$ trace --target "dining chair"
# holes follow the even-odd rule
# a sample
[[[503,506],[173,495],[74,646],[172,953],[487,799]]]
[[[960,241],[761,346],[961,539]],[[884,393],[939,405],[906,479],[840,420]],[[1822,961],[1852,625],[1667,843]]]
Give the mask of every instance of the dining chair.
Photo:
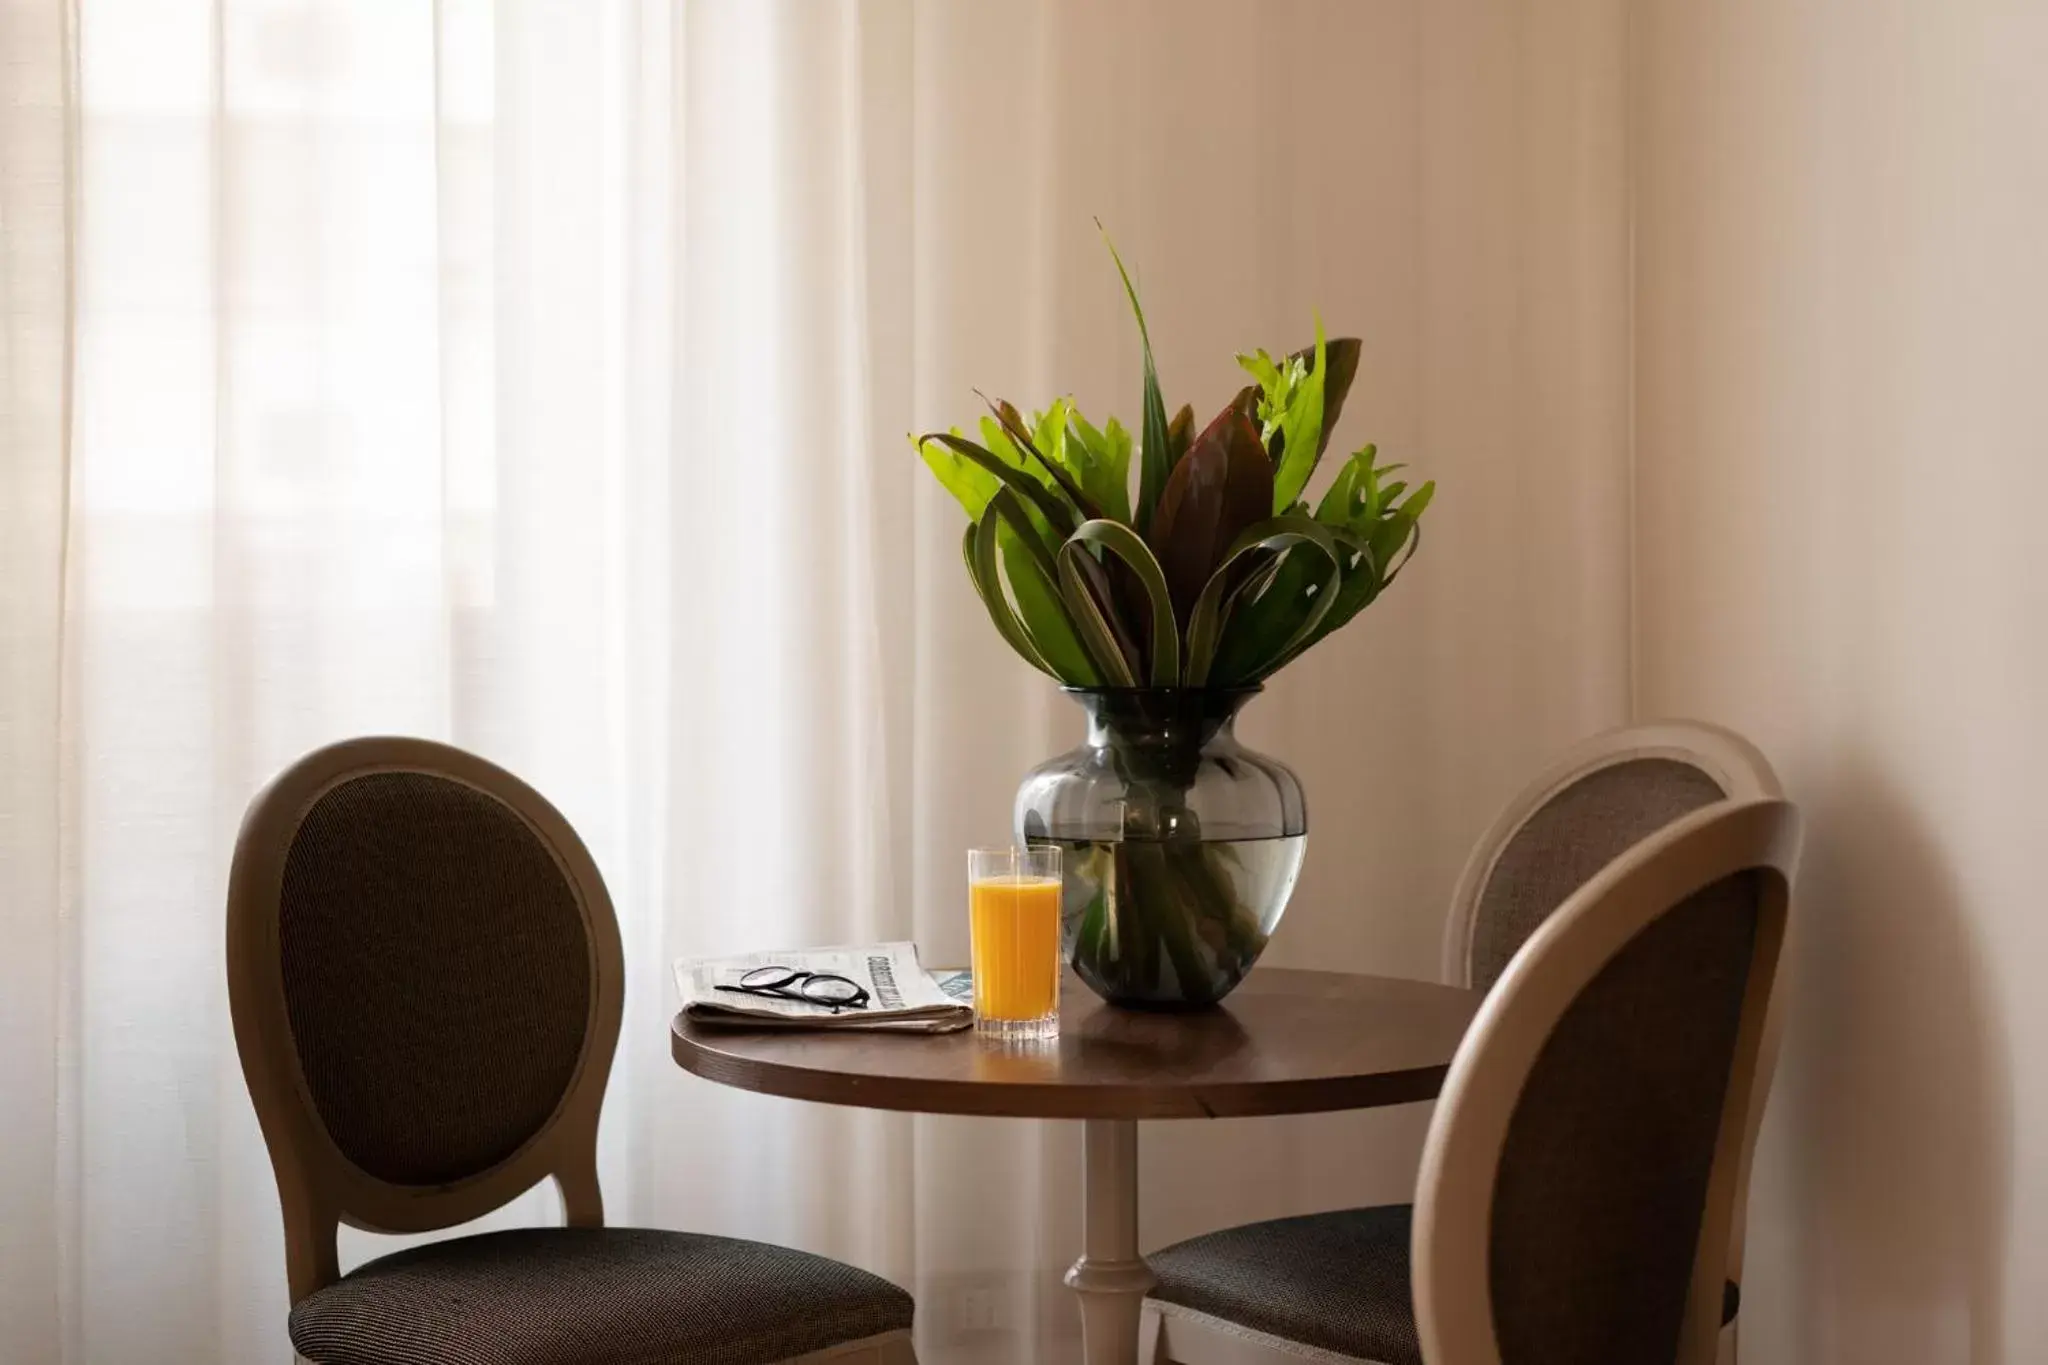
[[[757,1365],[767,1362],[911,1365],[912,1298],[885,1279],[823,1257],[747,1240],[605,1225],[596,1164],[597,1121],[621,1022],[624,962],[613,908],[592,857],[556,808],[514,776],[468,752],[419,739],[363,737],[316,750],[288,768],[251,802],[236,843],[227,898],[227,953],[232,1021],[244,1075],[269,1152],[283,1211],[291,1341],[298,1360],[323,1365]],[[447,1230],[499,1207],[547,1177],[558,1187],[567,1225],[457,1236],[389,1254],[340,1274],[336,1242],[339,1223],[388,1234]]]
[[[1476,844],[1454,891],[1443,943],[1443,980],[1477,989],[1490,988],[1525,940],[1570,894],[1625,850],[1683,815],[1715,801],[1780,797],[1783,791],[1767,759],[1748,739],[1720,726],[1694,720],[1668,720],[1622,727],[1592,737],[1564,753],[1520,791]],[[1726,1272],[1727,1359],[1736,1355],[1750,1169],[1746,1163],[1738,1175],[1736,1220]],[[1767,1095],[1775,1066],[1778,1030],[1775,1017],[1767,1023],[1757,1096]]]
[[[1784,800],[1720,801],[1681,817],[1608,863],[1535,930],[1489,992],[1449,1068],[1425,1145],[1416,1203],[1276,1219],[1196,1237],[1147,1258],[1159,1282],[1145,1305],[1140,1360],[1188,1365],[1262,1365],[1304,1361],[1415,1365],[1520,1365],[1555,1360],[1595,1365],[1704,1365],[1715,1358],[1739,1176],[1748,1156],[1767,1018],[1799,843],[1797,812]]]
[[[1781,796],[1781,786],[1763,754],[1747,740],[1727,729],[1699,721],[1677,720],[1621,727],[1595,736],[1571,748],[1542,771],[1505,807],[1475,846],[1455,887],[1443,941],[1443,980],[1481,990],[1491,986],[1529,934],[1575,890],[1622,852],[1681,816],[1717,801]]]

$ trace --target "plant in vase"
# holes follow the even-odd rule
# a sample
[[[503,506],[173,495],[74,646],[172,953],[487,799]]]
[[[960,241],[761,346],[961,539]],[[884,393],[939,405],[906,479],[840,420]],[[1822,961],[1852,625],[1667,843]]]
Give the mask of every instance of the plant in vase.
[[[1260,350],[1237,358],[1252,381],[1198,432],[1190,406],[1168,418],[1138,292],[1110,247],[1136,320],[1144,358],[1141,417],[1136,437],[1114,417],[1098,428],[1066,397],[1027,417],[1007,401],[990,402],[975,439],[957,430],[914,438],[925,461],[970,517],[961,545],[967,572],[1000,635],[1025,661],[1062,683],[1089,711],[1088,742],[1027,775],[1015,806],[1020,841],[1057,843],[1065,850],[1064,948],[1079,976],[1112,1003],[1159,1007],[1202,1006],[1223,998],[1254,964],[1283,912],[1305,851],[1306,814],[1299,782],[1286,767],[1237,743],[1234,714],[1263,682],[1372,604],[1412,556],[1434,484],[1408,487],[1368,444],[1351,455],[1312,507],[1306,496],[1359,364],[1359,340],[1316,335],[1313,346],[1277,359]]]

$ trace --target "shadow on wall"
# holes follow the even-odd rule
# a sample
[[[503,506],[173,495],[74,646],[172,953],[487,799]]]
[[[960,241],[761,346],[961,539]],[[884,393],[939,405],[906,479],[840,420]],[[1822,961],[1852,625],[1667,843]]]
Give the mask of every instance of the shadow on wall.
[[[1797,1275],[1788,1289],[1800,1362],[1938,1361],[1996,1365],[2005,1360],[2003,1288],[2012,1157],[2008,1057],[1979,946],[1943,852],[1912,806],[1882,772],[1852,761],[1833,788],[1799,793],[1812,815],[1798,897],[1785,1089]]]

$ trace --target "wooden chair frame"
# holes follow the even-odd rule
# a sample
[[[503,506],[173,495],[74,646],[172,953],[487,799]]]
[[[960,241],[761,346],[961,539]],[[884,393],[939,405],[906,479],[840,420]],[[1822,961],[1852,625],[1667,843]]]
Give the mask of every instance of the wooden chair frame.
[[[1450,1068],[1424,1150],[1414,1222],[1412,1269],[1415,1306],[1424,1357],[1434,1365],[1501,1365],[1490,1298],[1491,1205],[1512,1113],[1543,1046],[1577,995],[1632,937],[1673,906],[1713,883],[1749,869],[1767,873],[1754,950],[1683,1322],[1676,1365],[1707,1365],[1717,1354],[1724,1277],[1761,1102],[1775,971],[1782,949],[1799,842],[1798,814],[1787,802],[1770,798],[1717,803],[1687,815],[1622,855],[1568,899],[1531,937],[1488,996]]]
[[[1739,871],[1759,870],[1769,874],[1742,1012],[1686,1308],[1678,1365],[1704,1365],[1717,1356],[1723,1277],[1716,1267],[1739,1261],[1740,1208],[1768,1078],[1777,964],[1781,955],[1799,839],[1797,812],[1783,800],[1768,797],[1715,803],[1679,819],[1626,852],[1574,894],[1538,929],[1493,989],[1462,1043],[1445,1082],[1425,1148],[1414,1220],[1411,1267],[1418,1329],[1429,1365],[1502,1365],[1493,1331],[1490,1287],[1491,1201],[1510,1119],[1541,1049],[1573,1000],[1635,933],[1694,893]],[[1187,1365],[1283,1365],[1287,1362],[1371,1363],[1273,1336],[1184,1307],[1147,1300],[1139,1360]]]
[[[596,1156],[598,1122],[622,1019],[624,978],[622,947],[614,910],[600,873],[584,844],[553,805],[513,774],[460,749],[422,739],[367,736],[318,749],[282,772],[252,800],[238,836],[228,887],[227,950],[231,1016],[241,1064],[273,1166],[283,1211],[289,1292],[294,1304],[338,1279],[337,1232],[339,1223],[384,1234],[435,1231],[472,1220],[508,1202],[546,1177],[555,1180],[569,1226],[602,1226],[604,1219]],[[339,1149],[321,1121],[294,1047],[284,993],[278,928],[285,860],[302,822],[321,797],[350,780],[377,773],[419,773],[460,783],[508,807],[541,840],[577,899],[589,948],[592,989],[582,1051],[553,1113],[519,1149],[493,1167],[448,1185],[416,1188],[383,1181],[362,1170]],[[786,1365],[916,1365],[908,1331],[828,1347]]]
[[[514,775],[472,754],[424,739],[368,736],[316,750],[281,773],[252,801],[238,836],[228,888],[227,949],[231,1015],[241,1064],[272,1162],[283,1208],[289,1289],[294,1304],[339,1278],[336,1241],[338,1223],[386,1234],[439,1230],[480,1217],[550,1176],[556,1181],[570,1226],[602,1226],[603,1208],[596,1168],[596,1128],[621,1023],[624,973],[621,943],[611,902],[592,858],[567,822],[550,803]],[[319,1117],[293,1044],[283,985],[278,930],[284,863],[303,820],[323,795],[346,782],[376,773],[418,773],[461,783],[509,808],[541,839],[578,901],[591,957],[592,990],[582,1052],[554,1112],[518,1150],[492,1168],[446,1186],[416,1187],[389,1183],[364,1172],[338,1148]]]
[[[1703,721],[1676,719],[1626,726],[1596,735],[1568,750],[1536,776],[1499,815],[1475,845],[1454,890],[1442,945],[1442,980],[1469,988],[1473,985],[1471,950],[1479,903],[1490,884],[1503,852],[1534,816],[1563,791],[1602,769],[1642,759],[1665,759],[1691,765],[1716,782],[1730,801],[1782,798],[1783,790],[1768,760],[1755,745],[1731,730]],[[1759,1099],[1739,1179],[1736,1218],[1725,1278],[1739,1286],[1743,1272],[1750,1156],[1776,1062],[1782,1022],[1775,1010],[1767,1023],[1756,1094]],[[1729,1325],[1728,1359],[1733,1360],[1739,1327]]]

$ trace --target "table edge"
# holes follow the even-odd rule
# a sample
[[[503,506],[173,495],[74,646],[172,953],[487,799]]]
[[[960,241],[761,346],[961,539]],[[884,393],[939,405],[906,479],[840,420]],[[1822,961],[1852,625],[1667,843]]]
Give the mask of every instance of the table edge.
[[[1276,1116],[1388,1107],[1431,1100],[1439,1094],[1451,1062],[1348,1077],[1197,1083],[1162,1089],[1139,1082],[1072,1085],[1014,1082],[996,1083],[939,1078],[889,1081],[756,1058],[735,1058],[702,1045],[687,1032],[680,1012],[670,1025],[672,1058],[682,1069],[718,1085],[780,1097],[870,1110],[982,1117],[1061,1119],[1189,1119]]]

